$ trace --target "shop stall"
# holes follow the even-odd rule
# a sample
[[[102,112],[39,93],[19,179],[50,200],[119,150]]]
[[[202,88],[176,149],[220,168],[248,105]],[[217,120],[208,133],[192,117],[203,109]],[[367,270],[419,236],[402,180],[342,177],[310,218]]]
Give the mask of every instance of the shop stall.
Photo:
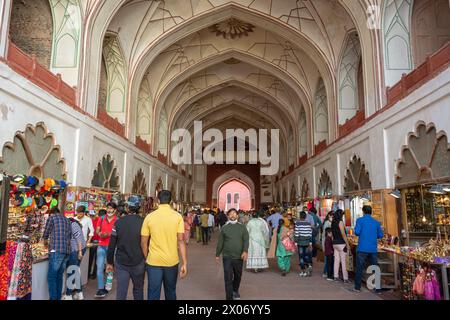
[[[421,244],[427,241],[434,236],[437,232],[446,233],[450,232],[450,188],[445,185],[433,184],[425,184],[418,186],[413,186],[400,189],[402,208],[402,219],[405,239],[405,243],[410,245]]]
[[[2,201],[2,216],[8,219],[2,219],[6,227],[6,242],[5,249],[0,257],[0,275],[0,299],[16,300],[25,299],[39,300],[48,298],[48,291],[46,282],[48,266],[48,249],[43,243],[43,234],[50,210],[55,207],[61,208],[64,202],[66,184],[65,180],[41,179],[34,176],[17,175],[11,176],[1,174],[2,197],[8,197],[8,201]],[[4,233],[4,227],[1,232]]]

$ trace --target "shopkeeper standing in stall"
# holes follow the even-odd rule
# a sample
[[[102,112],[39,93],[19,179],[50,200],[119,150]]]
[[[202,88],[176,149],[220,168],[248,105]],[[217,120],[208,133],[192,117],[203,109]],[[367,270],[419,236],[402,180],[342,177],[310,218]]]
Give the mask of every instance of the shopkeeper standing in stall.
[[[107,206],[107,213],[105,217],[100,218],[97,224],[97,233],[99,236],[99,245],[97,249],[97,276],[98,290],[95,296],[97,298],[102,298],[106,296],[108,292],[105,288],[105,279],[104,274],[105,270],[105,266],[108,248],[113,227],[117,220],[117,204],[110,202]]]
[[[64,274],[71,250],[71,240],[72,234],[70,221],[62,214],[56,206],[50,211],[50,215],[47,221],[43,235],[44,244],[48,246],[49,254],[49,266],[47,279],[48,283],[49,295],[50,300],[61,300],[63,285],[63,278]],[[48,244],[48,239],[50,239],[50,243]]]
[[[367,258],[369,260],[370,265],[377,265],[378,263],[377,258],[378,244],[377,240],[383,238],[383,233],[380,222],[376,220],[372,217],[372,206],[364,205],[362,209],[364,216],[357,219],[355,227],[355,235],[358,236],[357,257],[357,264],[355,278],[355,287],[349,291],[356,292],[361,292],[361,286],[362,274]]]

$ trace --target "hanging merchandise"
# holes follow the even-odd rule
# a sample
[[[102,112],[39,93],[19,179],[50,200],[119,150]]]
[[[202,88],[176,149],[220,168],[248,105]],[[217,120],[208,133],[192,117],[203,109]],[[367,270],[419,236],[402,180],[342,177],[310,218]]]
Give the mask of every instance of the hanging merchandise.
[[[106,209],[107,204],[112,201],[118,204],[118,202],[122,196],[115,191],[109,191],[96,188],[71,187],[67,188],[65,202],[64,213],[66,217],[75,217],[76,209],[81,206],[84,206],[91,216],[98,214],[99,210]]]

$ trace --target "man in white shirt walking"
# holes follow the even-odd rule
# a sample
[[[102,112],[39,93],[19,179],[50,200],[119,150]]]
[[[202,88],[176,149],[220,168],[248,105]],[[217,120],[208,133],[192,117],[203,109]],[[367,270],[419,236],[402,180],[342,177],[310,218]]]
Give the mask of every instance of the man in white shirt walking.
[[[211,241],[211,236],[214,231],[215,219],[214,214],[213,216],[213,211],[209,211],[208,224],[208,241]]]
[[[77,214],[75,220],[77,220],[82,226],[82,232],[87,245],[88,247],[91,242],[92,238],[94,235],[94,229],[93,225],[92,220],[90,217],[86,216],[86,210],[85,206],[82,205],[77,207]]]

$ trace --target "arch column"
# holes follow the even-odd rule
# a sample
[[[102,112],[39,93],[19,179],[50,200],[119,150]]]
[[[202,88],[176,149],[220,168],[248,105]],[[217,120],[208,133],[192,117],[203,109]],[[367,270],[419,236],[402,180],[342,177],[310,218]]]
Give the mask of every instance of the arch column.
[[[11,13],[12,4],[12,0],[3,0],[1,4],[0,5],[0,59],[5,57],[7,56],[9,35],[9,29]]]

